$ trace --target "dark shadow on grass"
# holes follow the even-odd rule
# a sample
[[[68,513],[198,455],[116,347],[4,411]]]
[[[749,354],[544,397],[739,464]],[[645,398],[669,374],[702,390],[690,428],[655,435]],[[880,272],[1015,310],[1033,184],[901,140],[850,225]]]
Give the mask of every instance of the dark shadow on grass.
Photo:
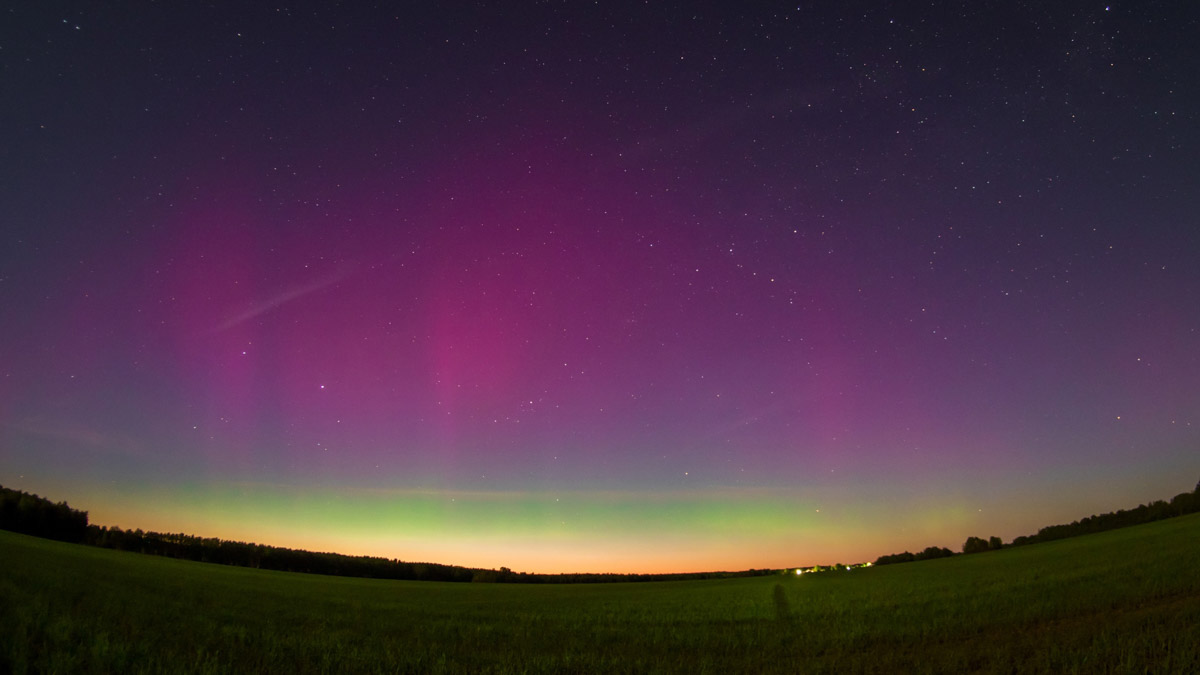
[[[782,622],[790,622],[792,619],[792,614],[789,602],[782,584],[776,583],[773,589],[773,600],[775,609],[776,619]]]

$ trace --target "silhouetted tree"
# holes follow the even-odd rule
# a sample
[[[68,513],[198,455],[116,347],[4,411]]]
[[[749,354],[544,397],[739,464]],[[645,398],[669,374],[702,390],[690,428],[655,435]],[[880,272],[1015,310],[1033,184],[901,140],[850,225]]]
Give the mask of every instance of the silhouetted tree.
[[[88,530],[87,513],[70,508],[66,502],[55,503],[36,495],[0,486],[0,528],[35,536],[76,543],[83,542]]]
[[[949,557],[954,555],[953,551],[947,548],[941,547],[931,546],[918,553],[914,557],[915,560],[926,560],[940,558]]]
[[[874,563],[876,565],[883,565],[910,562],[914,561],[916,559],[913,553],[906,551],[902,553],[879,556]]]
[[[988,539],[988,546],[989,550],[998,550],[1003,548],[1003,543],[1000,537],[993,536]]]
[[[988,542],[981,538],[972,536],[967,538],[963,545],[962,550],[963,554],[971,554],[983,552],[989,550]]]

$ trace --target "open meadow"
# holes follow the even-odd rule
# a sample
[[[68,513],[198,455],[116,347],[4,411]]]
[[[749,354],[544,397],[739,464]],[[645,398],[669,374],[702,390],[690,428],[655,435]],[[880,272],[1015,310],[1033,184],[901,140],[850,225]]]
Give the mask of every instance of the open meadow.
[[[371,580],[261,571],[117,552],[0,531],[0,672],[258,672],[731,673],[959,672],[1162,673],[1200,672],[1200,514],[1098,534],[980,554],[843,572],[698,581],[575,585],[460,584]]]

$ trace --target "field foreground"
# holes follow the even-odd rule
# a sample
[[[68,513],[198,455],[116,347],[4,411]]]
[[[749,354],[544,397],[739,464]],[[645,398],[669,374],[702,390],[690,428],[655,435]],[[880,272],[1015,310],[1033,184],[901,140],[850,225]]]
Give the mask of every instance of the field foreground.
[[[547,586],[385,581],[272,572],[181,561],[54,542],[0,531],[0,672],[286,672],[705,673],[940,672],[1173,673],[1200,672],[1200,518],[1198,514],[1110,532],[982,554],[845,572],[703,581]]]

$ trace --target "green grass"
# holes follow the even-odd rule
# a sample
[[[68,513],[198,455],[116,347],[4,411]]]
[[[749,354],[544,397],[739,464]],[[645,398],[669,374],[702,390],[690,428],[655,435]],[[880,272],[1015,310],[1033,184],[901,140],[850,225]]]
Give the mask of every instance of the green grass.
[[[919,672],[1200,673],[1200,518],[1199,514],[1100,534],[976,555],[817,575],[678,582],[544,586],[382,581],[258,571],[115,552],[0,532],[0,672],[84,673],[89,672],[364,672],[627,673]]]

